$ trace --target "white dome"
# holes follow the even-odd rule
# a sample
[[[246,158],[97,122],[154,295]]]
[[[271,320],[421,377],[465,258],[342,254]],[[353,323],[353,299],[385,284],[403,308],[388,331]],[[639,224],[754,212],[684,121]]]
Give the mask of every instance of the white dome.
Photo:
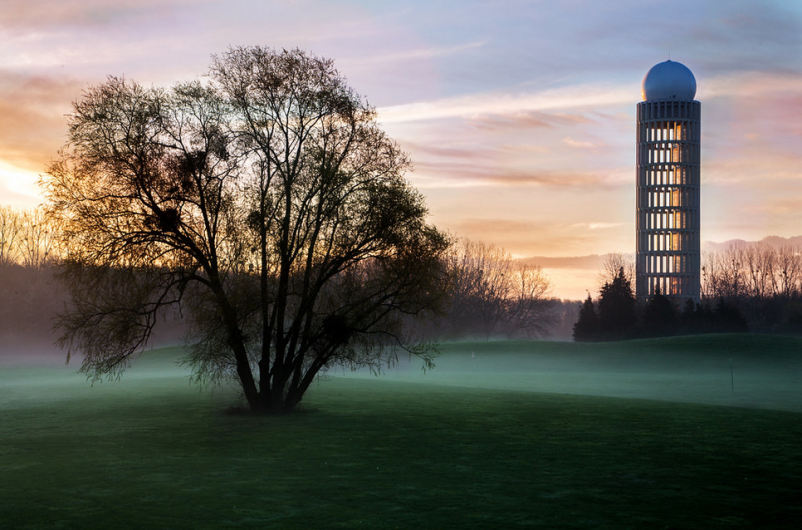
[[[696,81],[692,72],[684,64],[669,60],[657,64],[650,69],[644,78],[642,84],[642,97],[644,101],[693,101],[696,91]]]

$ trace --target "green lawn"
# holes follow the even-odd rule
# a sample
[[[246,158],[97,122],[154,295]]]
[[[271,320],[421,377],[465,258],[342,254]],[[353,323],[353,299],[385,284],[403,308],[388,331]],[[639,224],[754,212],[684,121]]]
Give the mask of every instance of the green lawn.
[[[618,397],[654,399],[668,401],[762,408],[802,412],[802,338],[760,335],[705,335],[654,340],[639,340],[615,343],[583,343],[518,341],[453,343],[444,345],[435,370],[423,375],[418,362],[385,371],[387,379],[468,387]],[[371,377],[364,372],[347,376]]]
[[[233,391],[199,392],[172,363],[177,351],[152,352],[119,381],[90,386],[71,368],[14,366],[0,370],[0,528],[472,528],[796,528],[802,516],[802,418],[788,403],[793,388],[750,408],[566,393],[579,375],[598,373],[607,389],[617,376],[625,387],[633,373],[652,381],[661,369],[672,382],[702,371],[706,379],[726,362],[724,390],[730,394],[729,358],[743,371],[760,367],[764,395],[776,391],[770,377],[785,381],[797,367],[799,340],[774,338],[706,337],[600,345],[544,343],[471,343],[447,345],[436,369],[422,376],[414,365],[390,370],[379,378],[347,373],[324,378],[309,392],[302,412],[281,417],[256,417],[224,413],[237,399]],[[564,380],[560,391],[539,392],[538,382]]]

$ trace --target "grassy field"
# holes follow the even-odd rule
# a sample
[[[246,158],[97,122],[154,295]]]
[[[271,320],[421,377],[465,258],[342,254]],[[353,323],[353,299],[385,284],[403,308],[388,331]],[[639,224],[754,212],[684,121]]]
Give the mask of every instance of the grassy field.
[[[436,362],[436,369],[424,374],[416,362],[402,362],[398,367],[386,370],[385,377],[394,380],[466,387],[617,397],[653,399],[667,401],[764,408],[802,412],[802,338],[760,335],[704,335],[653,340],[638,340],[615,343],[579,343],[522,341],[450,343],[442,346],[442,355]],[[372,377],[366,370],[355,374],[339,371],[336,375]]]
[[[119,381],[90,385],[73,368],[15,365],[0,370],[0,528],[378,528],[796,528],[802,514],[802,416],[792,401],[799,391],[802,341],[784,338],[731,336],[593,345],[558,343],[467,343],[446,345],[434,371],[422,375],[414,363],[399,365],[378,378],[348,372],[321,379],[305,399],[303,412],[282,417],[253,417],[224,412],[238,402],[234,391],[199,392],[174,363],[178,350],[152,351]],[[715,383],[715,390],[696,390],[701,402],[730,401],[727,406],[682,402],[673,399],[673,384],[707,388]],[[732,357],[735,389],[732,393],[729,361]]]

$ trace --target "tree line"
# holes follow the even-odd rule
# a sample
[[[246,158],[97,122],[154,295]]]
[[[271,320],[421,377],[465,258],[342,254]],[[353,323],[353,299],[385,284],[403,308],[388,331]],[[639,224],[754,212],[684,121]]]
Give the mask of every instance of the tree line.
[[[517,338],[522,339],[545,338],[560,334],[559,328],[566,320],[571,326],[575,319],[572,303],[561,301],[551,296],[552,284],[541,267],[527,264],[515,259],[502,247],[470,239],[451,237],[448,251],[443,256],[441,267],[446,281],[443,285],[446,291],[443,304],[425,320],[407,319],[406,326],[417,336],[433,341],[466,339]],[[0,332],[39,333],[52,327],[56,314],[63,309],[67,300],[54,275],[61,261],[61,252],[55,243],[59,238],[57,225],[46,216],[43,207],[23,210],[0,205],[0,244],[2,250],[0,291],[3,295],[0,310]],[[181,325],[179,320],[172,319],[174,325]]]
[[[701,301],[695,304],[689,300],[681,304],[660,292],[641,304],[636,301],[633,288],[634,264],[620,255],[614,255],[607,261],[598,299],[594,301],[589,294],[582,306],[573,330],[574,339],[580,341],[611,340],[670,335],[727,332],[802,333],[802,249],[792,246],[781,246],[734,244],[722,251],[705,254],[702,269]]]
[[[750,331],[769,333],[802,333],[802,248],[794,245],[771,246],[764,243],[752,244],[734,243],[722,251],[708,254],[704,257],[702,271],[702,292],[704,299],[713,300],[742,315]]]
[[[548,336],[558,322],[560,303],[551,296],[552,284],[540,266],[528,265],[514,258],[502,248],[495,245],[464,239],[455,241],[444,257],[444,269],[449,279],[449,293],[442,315],[431,320],[425,331],[429,336],[444,339],[475,338],[486,340],[492,338],[542,338]]]

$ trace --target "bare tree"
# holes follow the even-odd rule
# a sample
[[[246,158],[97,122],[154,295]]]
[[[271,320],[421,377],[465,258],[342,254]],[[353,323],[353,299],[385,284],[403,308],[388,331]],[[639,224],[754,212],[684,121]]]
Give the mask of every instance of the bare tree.
[[[636,268],[633,254],[615,253],[605,255],[601,270],[598,276],[599,292],[605,284],[611,283],[618,278],[621,270],[623,270],[624,278],[630,285],[634,285],[635,280]]]
[[[785,245],[777,250],[774,262],[775,266],[773,277],[774,292],[786,298],[802,293],[802,248]]]
[[[57,258],[54,252],[55,235],[58,229],[46,215],[43,208],[22,209],[0,206],[0,265],[13,263],[39,269]]]
[[[23,228],[23,221],[20,212],[10,207],[4,206],[0,206],[0,266],[16,263],[19,258],[20,247],[19,242]]]
[[[508,295],[509,282],[507,276],[510,272],[510,264],[504,251],[495,246],[463,239],[452,249],[449,268],[453,283],[451,318],[459,327],[466,326],[478,335],[488,337],[498,326],[504,310],[501,300]]]
[[[720,252],[708,253],[704,256],[703,279],[703,292],[706,297],[734,299],[741,297],[763,299],[778,295],[788,298],[802,294],[802,249],[786,245],[776,249],[765,244],[751,245],[734,243]]]
[[[702,291],[708,298],[717,298],[736,299],[740,296],[747,294],[747,275],[744,268],[745,254],[743,245],[734,243],[727,247],[724,251],[704,254],[703,283]]]
[[[540,267],[528,265],[513,259],[503,248],[490,244],[461,239],[453,246],[448,258],[448,268],[452,286],[450,308],[447,325],[452,335],[480,336],[486,338],[497,335],[533,338],[545,336],[555,323],[557,318],[550,296],[551,283]]]
[[[41,269],[56,260],[55,246],[58,228],[55,224],[55,220],[48,219],[45,211],[42,207],[30,210],[26,210],[21,213],[22,221],[22,231],[19,239],[20,253],[20,260],[23,266]]]
[[[742,254],[742,260],[745,270],[745,288],[747,293],[751,296],[763,299],[772,295],[772,290],[773,278],[775,270],[775,259],[776,255],[773,248],[763,244],[749,246],[744,248]]]
[[[440,264],[449,240],[426,222],[424,199],[403,178],[410,165],[408,158],[377,126],[375,112],[349,87],[330,61],[295,50],[282,52],[256,47],[232,49],[213,60],[209,84],[185,83],[166,91],[115,78],[87,91],[70,118],[69,142],[42,182],[51,205],[50,216],[63,224],[60,241],[68,259],[61,275],[71,289],[76,308],[64,316],[62,344],[84,355],[83,369],[96,377],[118,373],[149,339],[158,311],[178,303],[188,310],[193,346],[187,361],[201,380],[236,379],[252,411],[287,412],[298,404],[317,374],[333,364],[372,365],[390,360],[398,347],[405,347],[431,361],[431,346],[405,343],[400,327],[401,317],[437,307],[442,291]]]
[[[509,307],[505,333],[511,336],[527,338],[541,338],[548,335],[557,322],[558,316],[556,312],[555,301],[551,297],[551,284],[541,267],[523,264],[516,261],[512,277],[515,284],[515,295],[509,299],[507,303]]]

